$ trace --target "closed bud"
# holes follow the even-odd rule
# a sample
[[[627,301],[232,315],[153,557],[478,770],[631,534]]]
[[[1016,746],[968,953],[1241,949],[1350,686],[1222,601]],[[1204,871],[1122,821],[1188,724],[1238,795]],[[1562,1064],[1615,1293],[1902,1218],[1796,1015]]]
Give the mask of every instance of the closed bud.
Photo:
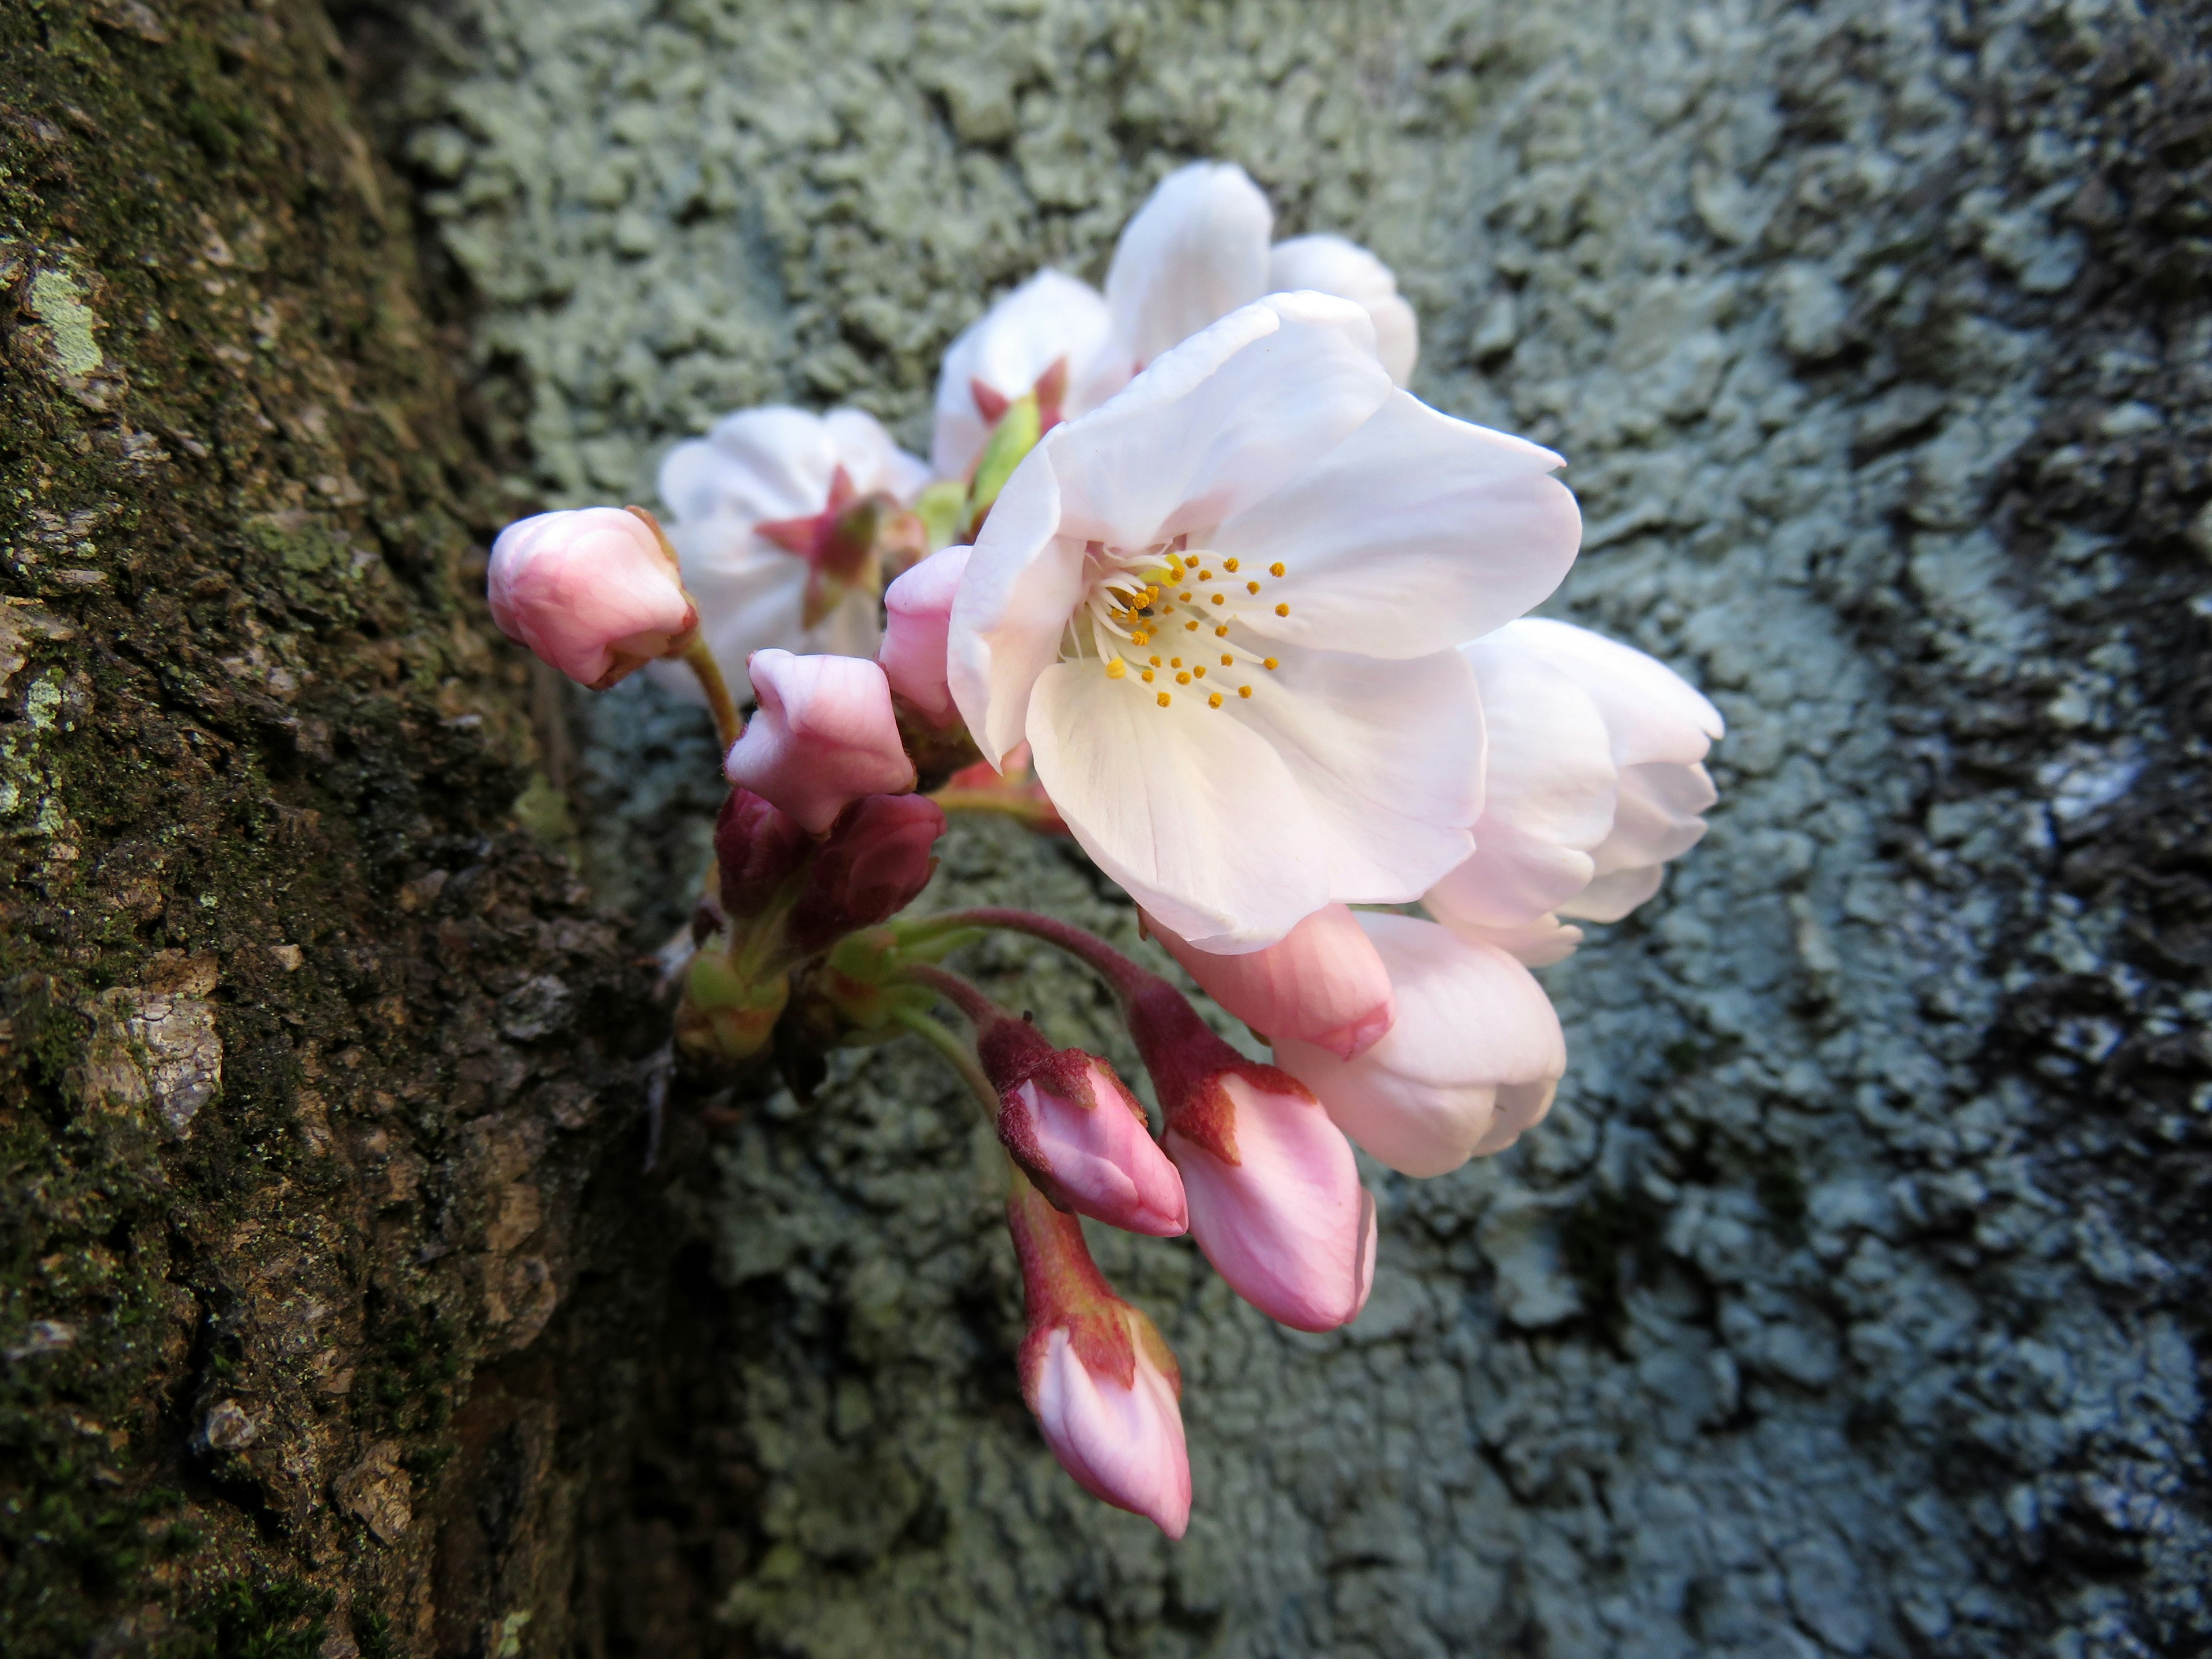
[[[833,655],[796,656],[778,648],[757,651],[749,662],[749,673],[759,708],[725,760],[725,772],[732,784],[765,797],[817,836],[825,831],[849,803],[862,796],[909,790],[916,781],[914,765],[905,753],[884,671],[872,660]]]
[[[878,657],[893,690],[939,726],[957,720],[947,684],[946,643],[953,600],[971,550],[964,546],[942,548],[894,580],[885,595],[886,627]]]
[[[696,628],[696,613],[657,530],[646,514],[596,507],[540,514],[507,526],[495,541],[486,578],[493,619],[501,631],[572,678],[595,690],[605,690],[650,660],[679,651]]]
[[[722,912],[729,921],[749,921],[769,908],[778,891],[805,861],[813,843],[797,821],[763,798],[742,788],[732,790],[718,816],[714,839]]]
[[[1017,1361],[1023,1394],[1057,1461],[1094,1498],[1152,1520],[1170,1539],[1181,1539],[1187,1528],[1193,1491],[1180,1407],[1181,1377],[1178,1364],[1151,1320],[1115,1295],[1091,1260],[1076,1218],[1054,1208],[1018,1176],[1007,1213],[1022,1272],[1028,1329]]]
[[[1057,1050],[1027,1021],[1000,1018],[978,1030],[978,1057],[1000,1097],[998,1133],[1009,1154],[1054,1205],[1130,1231],[1158,1237],[1176,1237],[1189,1228],[1182,1184],[1175,1167],[1152,1139],[1142,1107],[1104,1059],[1078,1049]]]
[[[1338,902],[1309,915],[1280,940],[1257,951],[1232,956],[1200,951],[1147,917],[1150,930],[1182,967],[1221,1006],[1275,1043],[1293,1040],[1313,1045],[1348,1060],[1373,1046],[1390,1030],[1394,1014],[1391,979],[1380,956],[1349,908]]]
[[[875,794],[854,801],[839,814],[813,857],[804,887],[787,921],[787,938],[802,954],[819,951],[847,934],[883,922],[905,908],[925,887],[936,865],[931,848],[946,827],[943,811],[927,798],[911,794]]]

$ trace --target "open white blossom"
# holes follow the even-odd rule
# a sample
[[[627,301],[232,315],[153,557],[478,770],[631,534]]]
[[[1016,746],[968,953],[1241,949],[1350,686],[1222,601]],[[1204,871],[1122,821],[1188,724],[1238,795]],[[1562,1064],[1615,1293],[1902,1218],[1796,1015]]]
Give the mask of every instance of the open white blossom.
[[[664,459],[659,490],[673,519],[665,528],[680,558],[684,585],[697,604],[701,631],[728,680],[742,687],[750,653],[773,646],[796,653],[872,656],[880,633],[873,535],[877,514],[908,504],[929,477],[925,464],[900,450],[873,416],[849,409],[817,416],[793,408],[771,406],[738,411],[718,421],[705,437],[679,444]],[[662,672],[662,683],[696,696],[689,673]]]
[[[1688,850],[1705,832],[1702,814],[1717,798],[1703,760],[1724,724],[1710,702],[1654,658],[1588,630],[1547,619],[1523,618],[1462,647],[1480,683],[1489,743],[1484,815],[1474,829],[1476,853],[1427,894],[1430,912],[1464,937],[1498,945],[1534,966],[1565,957],[1583,935],[1559,918],[1617,921],[1657,891],[1666,862]]]
[[[1243,307],[1164,356],[1113,401],[1048,434],[1015,471],[975,546],[953,605],[947,662],[955,702],[994,765],[1026,738],[1039,778],[1085,850],[1168,928],[1201,950],[1237,951],[1271,943],[1328,902],[1406,902],[1467,860],[1481,804],[1483,728],[1473,665],[1455,647],[1517,617],[1555,588],[1575,556],[1580,518],[1548,450],[1441,415],[1395,388],[1377,359],[1368,312],[1347,301],[1300,292]]]
[[[1109,266],[1104,293],[1054,270],[1044,270],[1003,297],[953,342],[944,361],[936,396],[932,461],[939,476],[957,477],[972,467],[998,415],[1016,398],[1036,391],[1046,427],[1097,408],[1158,356],[1231,312],[1269,293],[1307,289],[1351,300],[1370,312],[1382,364],[1398,386],[1409,380],[1417,356],[1417,323],[1387,266],[1364,248],[1334,235],[1310,235],[1270,245],[1273,216],[1265,196],[1242,168],[1233,164],[1197,161],[1167,175],[1124,228]]]

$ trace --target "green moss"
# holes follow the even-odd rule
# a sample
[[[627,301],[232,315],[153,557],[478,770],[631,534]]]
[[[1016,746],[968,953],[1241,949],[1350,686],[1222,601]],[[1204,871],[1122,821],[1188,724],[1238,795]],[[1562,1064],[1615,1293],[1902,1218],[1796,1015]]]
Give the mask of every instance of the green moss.
[[[326,1634],[326,1618],[333,1601],[330,1594],[289,1578],[264,1584],[234,1580],[220,1586],[197,1611],[192,1623],[207,1638],[209,1659],[317,1659]]]

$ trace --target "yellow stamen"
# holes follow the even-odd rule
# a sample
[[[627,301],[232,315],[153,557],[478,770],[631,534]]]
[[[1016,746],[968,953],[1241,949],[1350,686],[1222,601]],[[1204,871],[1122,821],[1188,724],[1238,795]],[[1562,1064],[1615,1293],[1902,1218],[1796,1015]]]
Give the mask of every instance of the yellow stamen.
[[[1127,665],[1124,659],[1115,657],[1109,661],[1105,669],[1106,675],[1109,678],[1117,680],[1124,678],[1127,671]]]
[[[1176,683],[1181,685],[1187,685],[1191,683],[1192,676],[1188,672],[1178,672],[1176,676]]]
[[[1208,707],[1218,708],[1221,707],[1223,702],[1223,698],[1220,693],[1217,692],[1209,695],[1208,701]]]
[[[1234,574],[1239,568],[1239,562],[1234,558],[1231,558],[1224,561],[1224,567],[1226,571]]]
[[[1287,603],[1279,603],[1274,608],[1274,613],[1279,617],[1286,617],[1290,613],[1290,608]]]
[[[1285,574],[1285,567],[1284,563],[1277,562],[1269,566],[1270,574],[1279,579]]]
[[[1224,667],[1232,665],[1233,659],[1230,654],[1224,653],[1220,657],[1220,665]]]
[[[1225,604],[1225,597],[1218,592],[1211,596],[1212,605],[1218,606]]]
[[[1141,647],[1149,642],[1149,635],[1140,631],[1132,633],[1132,641],[1134,645]]]
[[[1224,638],[1228,635],[1229,630],[1228,625],[1224,623],[1217,626],[1214,630],[1217,638]]]
[[[1278,659],[1271,656],[1263,659],[1263,667],[1271,672],[1279,666]]]
[[[1202,665],[1195,665],[1192,671],[1193,674],[1199,678],[1204,678],[1207,670]]]
[[[1158,707],[1166,708],[1170,706],[1171,702],[1170,693],[1161,692],[1157,695],[1156,702]]]
[[[1154,667],[1161,666],[1161,659],[1157,655],[1152,655],[1148,658],[1149,664]]]
[[[1213,579],[1212,571],[1202,569],[1199,572],[1199,580],[1203,581],[1209,581]]]
[[[1194,597],[1191,592],[1186,591],[1179,593],[1177,597],[1181,602],[1190,602]]]
[[[1258,580],[1249,580],[1246,585],[1249,594],[1257,595],[1261,591],[1262,586]]]
[[[1150,669],[1146,669],[1140,672],[1140,677],[1143,682],[1149,684],[1152,682],[1154,678],[1153,672]]]
[[[1243,685],[1237,688],[1238,695],[1242,698],[1249,699],[1252,695],[1252,688],[1249,685]]]
[[[1170,666],[1179,668],[1182,666],[1182,659],[1179,656],[1170,658]]]
[[[1184,625],[1186,631],[1195,632],[1200,625],[1196,621],[1186,622]]]

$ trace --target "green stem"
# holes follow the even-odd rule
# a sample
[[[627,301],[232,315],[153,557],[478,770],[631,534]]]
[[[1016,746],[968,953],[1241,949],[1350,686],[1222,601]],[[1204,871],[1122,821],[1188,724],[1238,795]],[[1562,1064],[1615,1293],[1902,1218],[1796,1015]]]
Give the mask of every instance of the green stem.
[[[725,678],[702,635],[696,633],[681,654],[683,661],[693,671],[707,697],[717,727],[719,739],[725,755],[744,733],[744,723]]]
[[[995,1123],[1000,1108],[998,1095],[968,1044],[933,1016],[903,1007],[895,1012],[892,1018],[930,1043],[965,1081],[988,1121]]]

